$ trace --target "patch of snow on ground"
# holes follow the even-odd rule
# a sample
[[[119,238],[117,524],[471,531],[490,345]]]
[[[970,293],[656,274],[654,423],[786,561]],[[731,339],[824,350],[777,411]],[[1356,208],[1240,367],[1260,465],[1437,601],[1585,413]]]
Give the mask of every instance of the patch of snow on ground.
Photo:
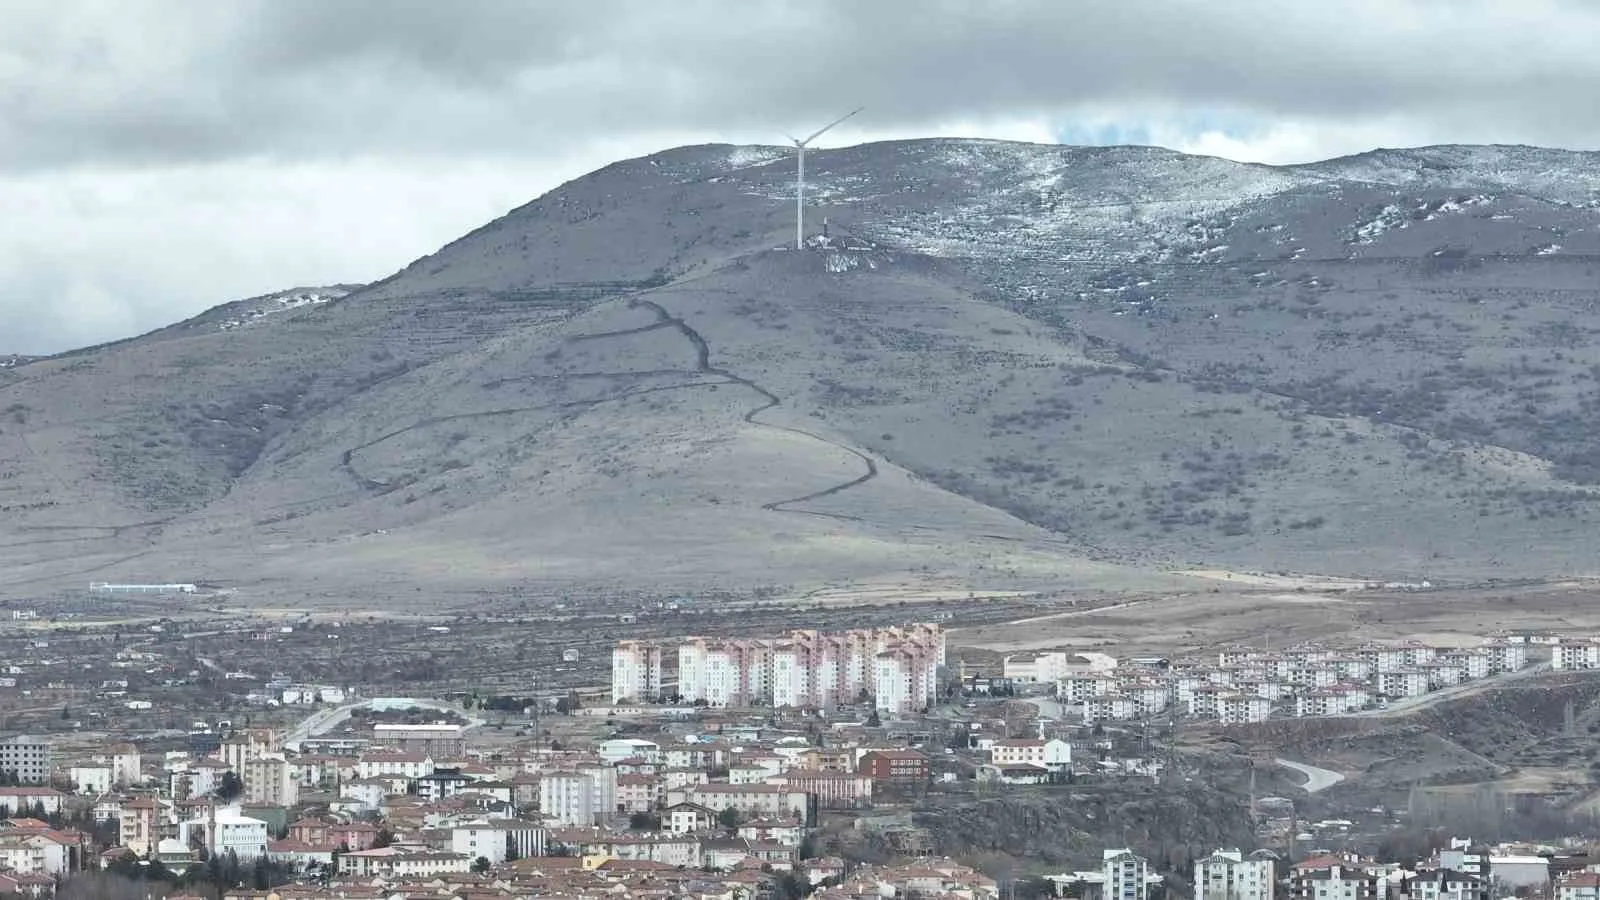
[[[1371,244],[1379,237],[1388,231],[1406,227],[1407,222],[1404,214],[1397,205],[1389,204],[1384,207],[1374,219],[1357,227],[1355,231],[1355,237],[1356,243],[1365,244]]]
[[[324,289],[290,291],[264,298],[251,307],[241,309],[236,316],[218,323],[219,330],[228,331],[258,323],[269,316],[291,310],[324,303],[345,296],[348,292],[343,290],[323,288]]]
[[[791,151],[768,146],[748,145],[733,148],[725,157],[724,164],[729,169],[739,169],[765,165],[787,156],[792,155]]]

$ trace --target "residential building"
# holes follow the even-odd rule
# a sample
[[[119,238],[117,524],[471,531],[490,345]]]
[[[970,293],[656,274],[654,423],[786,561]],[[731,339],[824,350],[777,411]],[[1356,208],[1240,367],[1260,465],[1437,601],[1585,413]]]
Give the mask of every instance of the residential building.
[[[919,784],[927,782],[930,776],[929,757],[917,751],[907,750],[873,750],[863,754],[857,765],[857,772],[872,779],[877,784]]]
[[[937,668],[945,661],[945,636],[938,625],[918,624],[899,627],[856,629],[832,634],[800,629],[780,638],[738,639],[686,638],[677,645],[679,693],[682,700],[718,707],[764,702],[780,707],[825,709],[856,702],[866,695],[874,696],[880,713],[899,715],[924,708],[937,699]],[[613,695],[629,689],[616,683],[615,676],[633,677],[632,656],[620,669],[614,664]]]
[[[480,857],[487,859],[494,866],[512,859],[542,856],[546,853],[546,831],[534,823],[508,819],[479,819],[451,825],[451,851],[475,860]]]
[[[1248,724],[1264,722],[1270,718],[1272,707],[1272,701],[1257,694],[1224,693],[1217,696],[1217,719],[1224,724]]]
[[[1502,673],[1519,671],[1527,666],[1527,643],[1504,640],[1492,642],[1485,647],[1489,654],[1493,670],[1498,673]]]
[[[159,838],[157,827],[158,804],[151,796],[136,796],[122,804],[118,817],[120,845],[139,856],[147,856],[156,849]]]
[[[1600,900],[1600,873],[1584,871],[1569,875],[1556,883],[1554,891],[1554,900]]]
[[[1406,891],[1410,900],[1490,900],[1490,882],[1487,878],[1446,869],[1434,871],[1420,872],[1406,883]]]
[[[144,781],[142,766],[142,756],[137,746],[131,743],[123,742],[110,747],[108,761],[111,768],[113,785],[119,788],[140,784]]]
[[[243,788],[243,797],[247,803],[267,806],[292,807],[299,803],[299,783],[293,766],[280,754],[272,754],[247,760],[239,773]]]
[[[1428,674],[1421,669],[1410,667],[1388,671],[1380,671],[1378,678],[1378,693],[1392,699],[1419,697],[1429,692],[1431,684]]]
[[[97,796],[109,792],[114,784],[112,767],[108,765],[91,764],[69,767],[68,777],[77,793],[84,795]]]
[[[651,641],[626,640],[618,643],[612,654],[612,704],[628,701],[647,701],[656,699],[660,695],[662,684],[662,649],[659,644]]]
[[[25,815],[28,811],[36,809],[48,815],[53,815],[61,812],[65,795],[59,791],[47,787],[24,786],[20,787],[0,787],[0,817]]]
[[[588,776],[575,772],[545,772],[540,780],[540,812],[549,823],[562,826],[589,826],[595,824],[596,812],[593,803],[593,786]]]
[[[465,740],[462,726],[458,724],[441,723],[425,724],[398,724],[380,723],[373,726],[373,745],[409,752],[425,754],[435,759],[444,758],[456,759],[465,755]]]
[[[386,775],[399,775],[409,779],[415,779],[431,774],[435,767],[434,761],[428,754],[389,750],[370,750],[360,756],[356,764],[356,776],[360,778],[369,778]]]
[[[1193,874],[1194,900],[1273,900],[1276,883],[1277,857],[1269,851],[1262,850],[1247,855],[1238,850],[1219,850],[1206,857],[1195,861]]]
[[[1296,867],[1290,876],[1289,900],[1385,900],[1388,893],[1385,882],[1377,876],[1361,869],[1338,862],[1323,867],[1309,868]]]
[[[1083,720],[1088,725],[1098,721],[1109,720],[1116,721],[1134,719],[1137,714],[1138,706],[1132,698],[1119,692],[1089,697],[1083,702]]]
[[[51,743],[47,738],[27,735],[18,735],[0,741],[0,772],[13,772],[21,784],[46,784],[50,781],[52,758]]]
[[[1148,861],[1127,849],[1108,849],[1103,851],[1102,873],[1103,877],[1103,900],[1148,900],[1150,879]]]

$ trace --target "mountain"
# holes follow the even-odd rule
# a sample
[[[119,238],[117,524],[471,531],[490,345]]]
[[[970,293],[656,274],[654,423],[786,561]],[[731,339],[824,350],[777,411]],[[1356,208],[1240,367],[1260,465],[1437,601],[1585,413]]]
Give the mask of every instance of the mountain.
[[[1390,149],[1298,167],[1248,165],[1145,147],[1088,148],[927,139],[815,152],[811,246],[792,250],[792,159],[777,147],[697,146],[617,163],[561,187],[371,285],[300,289],[232,304],[139,338],[0,369],[0,592],[21,595],[78,588],[90,579],[199,580],[284,599],[353,604],[464,602],[567,591],[811,588],[838,584],[1139,589],[1198,584],[1167,573],[1193,569],[1281,571],[1443,583],[1589,574],[1600,533],[1600,351],[1595,350],[1596,253],[1600,251],[1600,155],[1519,147]]]

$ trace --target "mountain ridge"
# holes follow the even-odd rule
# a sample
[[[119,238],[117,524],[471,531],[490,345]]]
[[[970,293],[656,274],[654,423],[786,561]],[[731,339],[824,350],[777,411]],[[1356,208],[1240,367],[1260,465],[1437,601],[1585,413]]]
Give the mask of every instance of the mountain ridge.
[[[0,592],[67,589],[86,576],[191,577],[268,593],[379,601],[419,589],[460,599],[597,585],[636,589],[905,582],[989,587],[1145,589],[1183,586],[1168,571],[1205,567],[1466,581],[1587,574],[1600,458],[1584,418],[1600,402],[1589,345],[1593,255],[1600,251],[1600,173],[1593,154],[1525,148],[1419,148],[1413,172],[1391,150],[1294,167],[1255,166],[1146,148],[1077,148],[933,139],[816,151],[807,168],[816,190],[809,250],[781,250],[792,229],[792,173],[780,148],[699,145],[622,161],[561,186],[370,285],[291,290],[223,306],[140,338],[12,367],[0,375]],[[1444,176],[1423,166],[1456,160]]]

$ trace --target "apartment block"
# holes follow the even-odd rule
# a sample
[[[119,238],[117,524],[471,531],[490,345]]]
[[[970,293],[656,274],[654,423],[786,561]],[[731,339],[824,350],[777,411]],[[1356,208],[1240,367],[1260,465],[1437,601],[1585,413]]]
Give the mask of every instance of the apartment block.
[[[880,713],[900,716],[929,706],[937,697],[937,673],[945,658],[945,640],[941,627],[929,624],[862,629],[831,633],[800,629],[781,637],[756,639],[684,638],[675,648],[680,699],[719,707],[766,703],[782,707],[828,709],[872,696]],[[613,653],[613,698],[628,696],[639,684],[661,679],[648,653],[623,641]]]
[[[0,771],[13,772],[21,784],[46,784],[50,780],[52,755],[50,741],[42,736],[18,735],[0,742]]]
[[[612,662],[612,700],[614,704],[629,700],[643,701],[656,698],[661,693],[662,679],[662,649],[659,644],[647,641],[626,640],[619,642],[613,651]]]

